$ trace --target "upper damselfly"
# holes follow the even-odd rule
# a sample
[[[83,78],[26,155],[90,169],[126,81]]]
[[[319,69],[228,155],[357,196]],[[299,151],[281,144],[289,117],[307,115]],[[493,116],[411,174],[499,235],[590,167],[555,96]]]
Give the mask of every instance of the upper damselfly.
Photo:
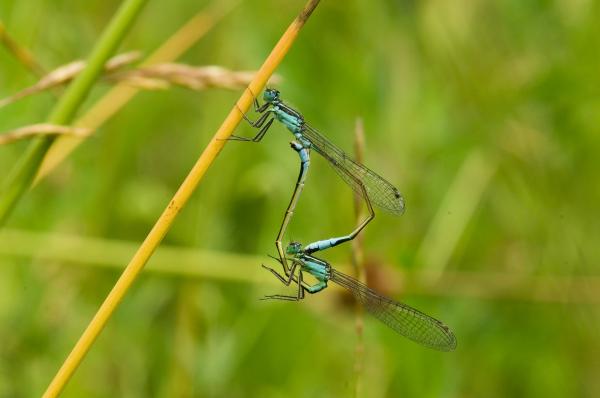
[[[291,131],[302,146],[309,149],[313,149],[327,160],[344,181],[358,193],[365,197],[365,193],[373,204],[393,214],[402,214],[405,207],[403,198],[398,189],[393,185],[373,171],[353,159],[306,122],[302,114],[282,101],[278,90],[268,87],[263,94],[264,104],[259,106],[257,99],[254,100],[255,111],[262,115],[254,122],[247,119],[253,127],[260,129],[254,138],[246,138],[232,135],[231,140],[260,142],[276,119],[283,124]]]

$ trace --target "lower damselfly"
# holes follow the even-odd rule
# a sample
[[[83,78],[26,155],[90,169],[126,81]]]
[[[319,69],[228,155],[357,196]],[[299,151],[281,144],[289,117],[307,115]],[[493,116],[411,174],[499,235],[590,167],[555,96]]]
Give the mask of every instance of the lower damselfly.
[[[298,301],[303,299],[306,292],[312,294],[317,293],[325,289],[330,281],[335,283],[349,291],[357,301],[361,303],[367,311],[396,332],[407,338],[424,346],[441,351],[450,351],[455,349],[457,344],[455,336],[448,326],[442,322],[426,314],[407,305],[390,299],[381,295],[366,285],[347,275],[335,269],[326,261],[316,257],[306,251],[307,246],[303,249],[301,244],[297,242],[291,242],[285,250],[291,265],[289,272],[284,277],[274,269],[264,266],[270,271],[283,283],[288,286],[293,282],[297,283],[298,289],[297,294],[293,296],[285,295],[269,295],[264,298],[291,301]],[[307,283],[304,279],[303,273],[311,274],[318,281],[313,284]]]

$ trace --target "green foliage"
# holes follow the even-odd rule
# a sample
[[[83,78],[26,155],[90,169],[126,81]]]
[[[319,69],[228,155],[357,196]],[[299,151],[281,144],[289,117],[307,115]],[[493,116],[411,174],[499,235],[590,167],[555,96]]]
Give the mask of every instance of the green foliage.
[[[600,127],[600,55],[595,44],[600,34],[600,8],[596,2],[350,1],[322,1],[278,72],[285,79],[279,87],[285,100],[299,108],[314,126],[351,153],[355,117],[364,117],[367,143],[365,163],[396,184],[407,198],[407,211],[400,219],[380,213],[365,233],[366,257],[374,265],[384,262],[415,275],[441,272],[441,284],[407,280],[404,297],[398,283],[389,282],[394,296],[452,325],[459,342],[456,353],[435,353],[402,339],[373,319],[365,318],[363,397],[510,396],[591,397],[600,395],[598,292],[556,290],[541,303],[533,282],[537,277],[589,277],[590,286],[598,286],[600,228],[598,222]],[[326,291],[297,304],[257,301],[260,296],[285,290],[261,279],[233,280],[210,272],[195,278],[184,272],[148,272],[138,281],[68,385],[63,396],[340,397],[354,394],[354,312],[335,292]],[[95,250],[110,252],[110,240],[141,241],[240,94],[215,90],[199,93],[175,89],[141,94],[75,152],[55,172],[22,199],[6,228],[98,238]],[[39,396],[120,274],[115,268],[79,267],[77,259],[39,256],[33,248],[26,254],[0,255],[0,396]],[[257,275],[260,264],[253,258],[275,253],[273,241],[297,176],[297,156],[287,147],[292,135],[276,125],[260,145],[229,142],[164,241],[184,260],[190,248],[245,254],[252,257],[247,273]],[[9,32],[48,69],[87,55],[120,1],[7,1],[0,2],[0,17]],[[234,69],[256,69],[304,1],[242,2],[181,60],[194,65],[215,64]],[[354,224],[351,192],[321,158],[316,156],[288,238],[307,242],[347,232]],[[207,3],[189,0],[149,3],[122,47],[150,52]],[[44,120],[56,101],[52,94],[41,94],[0,110],[0,131]],[[5,51],[0,50],[0,98],[32,83],[35,79]],[[514,276],[530,288],[516,298],[504,293],[502,281],[477,275]],[[23,143],[0,148],[0,170],[9,170],[27,146]],[[325,256],[334,264],[348,263],[350,247],[344,245]],[[475,276],[460,284],[442,278],[458,271]],[[491,171],[489,179],[473,178],[481,166]],[[92,101],[107,90],[101,83],[92,92]],[[254,134],[248,126],[239,126],[237,135]],[[80,262],[89,263],[87,250],[78,251]],[[129,260],[127,250],[113,264]],[[411,283],[430,287],[412,290]],[[444,237],[455,243],[446,248]]]

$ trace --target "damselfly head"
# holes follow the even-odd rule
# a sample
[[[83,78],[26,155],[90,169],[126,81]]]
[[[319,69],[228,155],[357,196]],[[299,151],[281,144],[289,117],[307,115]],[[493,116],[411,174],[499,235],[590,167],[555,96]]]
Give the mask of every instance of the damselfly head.
[[[302,249],[302,244],[299,242],[290,242],[287,247],[286,249],[286,253],[289,255],[294,255],[299,253]]]
[[[278,90],[271,88],[267,88],[264,93],[263,96],[264,101],[271,103],[276,101],[279,100],[279,96],[280,92]]]

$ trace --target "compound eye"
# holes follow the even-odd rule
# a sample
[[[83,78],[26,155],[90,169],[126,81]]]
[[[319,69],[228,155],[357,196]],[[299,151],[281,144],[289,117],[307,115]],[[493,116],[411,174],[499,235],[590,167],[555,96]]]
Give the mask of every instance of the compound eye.
[[[276,99],[277,96],[273,89],[267,88],[264,93],[263,98],[265,101],[270,102],[271,102]]]
[[[301,248],[302,247],[300,242],[290,242],[287,247],[286,250],[287,254],[296,254],[300,252]]]

